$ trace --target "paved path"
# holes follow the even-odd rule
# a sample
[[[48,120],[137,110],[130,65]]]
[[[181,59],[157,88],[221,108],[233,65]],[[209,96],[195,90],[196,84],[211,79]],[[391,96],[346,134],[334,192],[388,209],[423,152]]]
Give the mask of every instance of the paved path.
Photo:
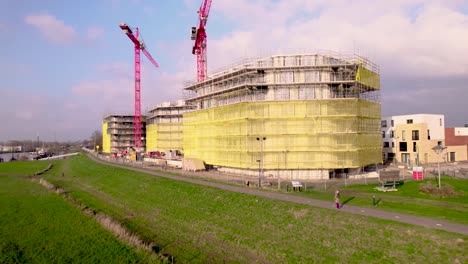
[[[148,169],[128,166],[117,163],[109,162],[101,160],[92,155],[88,155],[90,158],[99,163],[126,169],[145,173],[161,177],[203,185],[235,192],[249,194],[257,196],[280,200],[303,204],[329,209],[333,208],[335,203],[280,193],[264,191],[264,190],[229,185],[196,179],[157,172]],[[459,224],[446,221],[439,220],[403,214],[367,208],[347,205],[338,210],[351,213],[368,216],[421,226],[429,228],[439,229],[459,234],[468,235],[468,225]]]

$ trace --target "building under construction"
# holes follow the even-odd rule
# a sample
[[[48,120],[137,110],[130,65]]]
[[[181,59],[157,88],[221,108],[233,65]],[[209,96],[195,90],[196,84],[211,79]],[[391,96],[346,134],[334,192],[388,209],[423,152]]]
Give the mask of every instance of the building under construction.
[[[212,75],[204,81],[187,85],[184,89],[195,94],[187,99],[187,103],[196,107],[183,115],[183,145],[185,158],[198,158],[222,171],[254,175],[258,174],[289,179],[302,179],[327,178],[339,172],[354,173],[368,165],[382,162],[382,147],[380,129],[381,108],[380,99],[380,80],[378,67],[366,59],[359,56],[350,56],[322,54],[306,55],[302,54],[249,59],[223,69]]]
[[[134,115],[107,115],[103,120],[102,131],[103,139],[102,148],[102,152],[107,153],[121,153],[122,151],[129,150],[133,149],[135,147],[134,136]],[[146,116],[141,117],[142,128],[141,132],[143,149],[145,146]]]
[[[146,130],[147,139],[146,144],[146,152],[168,152],[165,154],[180,152],[182,152],[183,146],[183,126],[182,122],[183,114],[189,110],[193,110],[194,106],[190,105],[186,105],[184,100],[179,100],[174,103],[165,102],[158,105],[154,108],[148,111],[148,114]]]

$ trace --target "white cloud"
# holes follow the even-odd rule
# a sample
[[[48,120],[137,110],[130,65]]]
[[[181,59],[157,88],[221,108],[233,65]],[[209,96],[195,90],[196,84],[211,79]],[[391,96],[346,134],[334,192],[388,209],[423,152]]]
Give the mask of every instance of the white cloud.
[[[412,0],[408,1],[350,1],[266,0],[240,0],[236,1],[220,0],[213,5],[214,11],[221,13],[223,17],[236,23],[236,30],[218,39],[208,38],[208,57],[210,70],[228,64],[237,58],[279,52],[326,50],[351,53],[355,52],[368,57],[381,66],[381,72],[385,74],[419,76],[430,75],[439,76],[468,75],[468,15],[457,10],[460,3],[453,2]],[[207,26],[209,36],[210,21]]]
[[[38,15],[30,15],[25,17],[24,22],[34,27],[38,30],[50,41],[54,43],[61,44],[69,43],[76,39],[77,35],[75,29],[71,26],[65,25],[64,22],[51,15],[45,14]]]

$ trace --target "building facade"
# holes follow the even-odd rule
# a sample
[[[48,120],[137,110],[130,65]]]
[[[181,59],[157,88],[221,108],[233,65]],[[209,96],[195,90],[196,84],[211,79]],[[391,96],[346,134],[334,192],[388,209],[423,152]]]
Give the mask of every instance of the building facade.
[[[328,178],[335,173],[357,171],[365,166],[382,162],[380,132],[380,80],[378,67],[362,57],[351,56],[315,54],[303,55],[272,56],[258,59],[248,59],[217,72],[204,81],[187,85],[184,89],[195,94],[186,100],[188,104],[194,105],[195,109],[184,114],[183,131],[184,136],[183,141],[185,157],[201,159],[223,171],[255,175],[260,174],[295,179]]]
[[[147,139],[146,144],[146,152],[158,151],[163,152],[176,151],[183,152],[183,114],[189,110],[195,109],[194,106],[185,104],[185,100],[179,100],[174,103],[165,102],[148,111],[148,114],[146,130],[146,135]]]
[[[102,147],[102,152],[107,153],[120,153],[123,151],[132,149],[135,145],[134,140],[134,115],[110,115],[103,118],[102,131],[103,138]],[[142,137],[142,145],[145,149],[146,135],[146,116],[141,116],[142,129],[141,133]]]
[[[445,132],[444,134],[445,121],[443,115],[423,114],[416,114],[412,115],[401,115],[382,118],[381,124],[381,128],[383,147],[383,159],[389,161],[408,164],[409,165],[417,165],[437,162],[440,156],[436,154],[432,148],[440,144],[445,146]]]
[[[445,128],[445,138],[447,149],[447,161],[452,162],[460,161],[464,161],[468,160],[468,127],[455,127],[451,128]]]

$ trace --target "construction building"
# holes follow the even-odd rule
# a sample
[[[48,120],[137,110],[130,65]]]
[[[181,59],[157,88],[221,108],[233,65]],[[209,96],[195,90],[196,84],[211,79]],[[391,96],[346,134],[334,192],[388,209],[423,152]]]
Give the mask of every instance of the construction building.
[[[359,56],[347,56],[339,54],[300,54],[247,59],[218,71],[201,82],[188,84],[183,90],[194,94],[185,100],[196,107],[183,115],[183,143],[185,157],[200,159],[222,171],[267,177],[279,177],[289,179],[315,179],[332,177],[341,173],[358,173],[363,167],[382,162],[382,152],[381,137],[379,129],[381,116],[379,67],[368,60]]]
[[[148,113],[146,128],[146,152],[167,152],[166,154],[178,152],[183,153],[183,144],[182,140],[183,136],[183,126],[182,122],[183,114],[189,110],[195,109],[193,105],[186,105],[184,100],[179,100],[175,103],[165,102],[158,105],[154,108],[149,110]]]
[[[120,153],[126,150],[134,150],[135,143],[134,142],[134,115],[108,115],[103,119],[102,130],[103,141],[102,144],[102,152],[107,153]],[[142,138],[142,144],[143,148],[145,147],[146,127],[146,115],[141,117],[142,128],[141,132]]]
[[[384,160],[394,161],[400,163],[404,163],[410,165],[417,165],[437,162],[440,157],[432,148],[438,145],[445,145],[445,140],[444,129],[445,123],[443,115],[425,114],[414,114],[412,115],[403,115],[387,117],[383,118],[381,122],[383,149],[383,156]]]
[[[452,162],[460,161],[464,161],[468,160],[468,127],[454,127],[450,128],[445,128],[445,140],[447,148],[447,161]]]

